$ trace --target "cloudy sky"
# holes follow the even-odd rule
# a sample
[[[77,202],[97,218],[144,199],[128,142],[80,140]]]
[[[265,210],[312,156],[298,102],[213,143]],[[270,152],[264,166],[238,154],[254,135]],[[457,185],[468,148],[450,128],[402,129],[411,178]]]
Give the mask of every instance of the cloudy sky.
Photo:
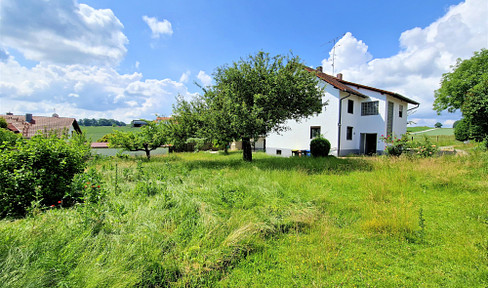
[[[434,90],[438,89],[442,74],[449,71],[458,58],[467,59],[482,48],[488,48],[488,4],[487,0],[371,1],[350,0],[342,1],[262,1],[258,0],[240,1],[217,0],[213,1],[182,1],[52,0],[1,0],[0,5],[0,113],[11,112],[18,114],[51,115],[54,111],[62,116],[81,118],[112,118],[128,122],[138,118],[154,119],[156,114],[169,116],[177,95],[189,97],[202,91],[195,83],[203,86],[211,85],[214,68],[262,50],[275,54],[285,54],[291,51],[302,58],[306,65],[315,67],[323,64],[325,72],[332,73],[332,61],[334,57],[334,73],[344,73],[344,79],[400,93],[421,103],[420,109],[409,117],[419,125],[432,125],[438,121],[449,127],[461,114],[444,112],[439,117],[432,109]]]

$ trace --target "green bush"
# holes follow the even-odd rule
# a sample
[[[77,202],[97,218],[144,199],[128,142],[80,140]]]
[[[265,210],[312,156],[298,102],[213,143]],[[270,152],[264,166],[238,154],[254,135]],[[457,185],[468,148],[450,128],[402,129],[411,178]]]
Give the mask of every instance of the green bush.
[[[470,130],[469,124],[464,118],[458,121],[454,129],[454,133],[456,140],[461,141],[465,141],[469,139],[470,135],[469,128]]]
[[[414,142],[410,144],[413,154],[420,157],[431,157],[436,155],[438,151],[438,147],[430,142],[429,138],[424,135],[424,141],[422,142]]]
[[[0,150],[6,149],[9,147],[13,146],[17,140],[21,139],[21,138],[20,134],[16,134],[8,130],[1,128],[0,129]],[[0,118],[0,119],[4,119],[2,118]]]
[[[397,138],[390,135],[387,135],[385,138],[384,135],[381,135],[380,139],[386,144],[385,149],[387,155],[392,156],[400,156],[403,152],[407,145],[408,141],[407,136],[403,134],[401,138]]]
[[[330,151],[331,145],[329,141],[321,136],[314,138],[310,143],[310,151],[313,157],[324,157],[328,155]]]
[[[0,128],[2,128],[6,129],[8,125],[6,121],[3,117],[0,117]]]
[[[70,140],[59,138],[55,135],[46,135],[38,134],[30,139],[18,141],[14,145],[0,151],[0,217],[15,217],[24,216],[33,203],[42,208],[54,206],[62,202],[65,195],[69,193],[72,180],[75,174],[83,172],[86,166],[86,161],[90,153],[89,146],[76,136]]]

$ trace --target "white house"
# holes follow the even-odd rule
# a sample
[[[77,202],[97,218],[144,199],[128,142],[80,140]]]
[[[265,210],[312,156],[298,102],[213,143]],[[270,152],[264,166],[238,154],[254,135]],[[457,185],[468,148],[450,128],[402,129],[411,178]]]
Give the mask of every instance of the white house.
[[[279,134],[273,133],[266,138],[266,153],[273,155],[291,156],[300,151],[309,150],[311,140],[316,136],[321,134],[331,142],[331,155],[342,156],[353,153],[358,154],[382,154],[386,145],[380,139],[381,135],[392,135],[398,137],[406,133],[408,103],[415,106],[409,110],[419,107],[419,103],[397,93],[371,87],[343,80],[340,73],[336,77],[323,73],[320,66],[316,70],[307,67],[307,70],[316,72],[321,81],[319,85],[325,85],[323,101],[328,101],[328,105],[324,106],[321,113],[299,122],[291,120],[286,123],[290,129]]]

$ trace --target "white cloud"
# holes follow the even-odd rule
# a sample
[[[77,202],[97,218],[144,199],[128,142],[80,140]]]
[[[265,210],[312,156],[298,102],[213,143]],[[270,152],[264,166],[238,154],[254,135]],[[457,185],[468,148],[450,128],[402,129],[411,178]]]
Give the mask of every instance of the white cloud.
[[[189,81],[189,76],[190,78],[191,72],[188,70],[182,74],[179,80],[179,82],[186,83]]]
[[[372,59],[372,55],[368,51],[368,46],[363,42],[357,40],[349,31],[335,44],[335,52],[333,48],[329,53],[330,57],[322,61],[322,65],[326,70],[323,72],[332,71],[332,65],[336,66],[335,67],[335,71],[338,71],[337,68],[355,66],[365,64]]]
[[[213,85],[212,84],[212,80],[211,76],[210,76],[203,71],[199,71],[197,77],[202,83],[205,87]]]
[[[81,65],[62,65],[40,63],[32,68],[23,67],[12,58],[4,62],[0,61],[0,70],[2,74],[0,81],[0,95],[2,109],[21,114],[28,112],[38,115],[50,115],[54,107],[60,116],[83,118],[112,118],[125,121],[129,121],[135,118],[144,118],[153,119],[155,114],[170,115],[172,109],[171,105],[179,94],[185,97],[193,97],[184,84],[170,79],[143,79],[142,73],[120,74],[112,68]],[[0,111],[1,114],[8,111]]]
[[[125,56],[128,40],[122,32],[123,26],[110,9],[98,10],[84,4],[78,4],[76,0],[52,0],[48,1],[26,0],[0,0],[0,105],[3,113],[9,111],[20,114],[51,115],[54,108],[60,116],[83,118],[111,118],[127,121],[137,118],[154,119],[155,114],[170,115],[175,98],[179,95],[189,98],[193,96],[184,84],[170,79],[144,79],[142,73],[120,74],[115,68]],[[21,53],[25,59],[36,61],[33,67],[26,67],[9,54],[8,49],[14,49]],[[157,22],[155,33],[172,33],[171,28],[163,22]],[[134,68],[138,70],[140,63],[136,60]]]
[[[467,59],[471,57],[475,51],[488,47],[488,6],[484,0],[468,0],[460,4],[451,7],[445,15],[427,27],[423,28],[416,27],[402,33],[399,40],[401,49],[397,54],[388,58],[374,59],[367,50],[367,45],[358,40],[348,33],[338,42],[341,46],[336,47],[335,72],[340,72],[344,74],[344,79],[400,93],[421,103],[420,109],[408,119],[415,121],[419,125],[427,124],[432,125],[438,121],[447,124],[461,117],[459,112],[452,114],[444,112],[439,117],[432,109],[432,104],[434,100],[434,90],[438,89],[442,74],[451,71],[451,65],[455,64],[457,58]],[[323,60],[324,72],[330,72],[332,57]]]
[[[143,16],[142,18],[147,25],[148,25],[152,32],[152,38],[158,38],[162,35],[166,34],[167,35],[172,35],[173,33],[172,27],[171,23],[167,20],[163,18],[163,21],[158,21],[157,18],[153,17]]]
[[[61,64],[116,65],[123,59],[127,50],[125,46],[129,41],[123,33],[123,25],[110,9],[96,9],[84,4],[80,4],[75,0],[30,1],[2,0],[0,6],[0,46],[16,49],[22,53],[26,59],[45,62]]]

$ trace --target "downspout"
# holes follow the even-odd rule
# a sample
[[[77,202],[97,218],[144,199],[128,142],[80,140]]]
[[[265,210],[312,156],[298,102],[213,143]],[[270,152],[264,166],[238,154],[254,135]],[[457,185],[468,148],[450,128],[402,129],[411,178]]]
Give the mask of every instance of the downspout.
[[[338,140],[337,157],[340,157],[341,145],[341,134],[342,116],[342,100],[343,100],[351,96],[351,95],[349,92],[348,95],[342,98],[340,98],[339,103],[339,114],[338,131]]]

